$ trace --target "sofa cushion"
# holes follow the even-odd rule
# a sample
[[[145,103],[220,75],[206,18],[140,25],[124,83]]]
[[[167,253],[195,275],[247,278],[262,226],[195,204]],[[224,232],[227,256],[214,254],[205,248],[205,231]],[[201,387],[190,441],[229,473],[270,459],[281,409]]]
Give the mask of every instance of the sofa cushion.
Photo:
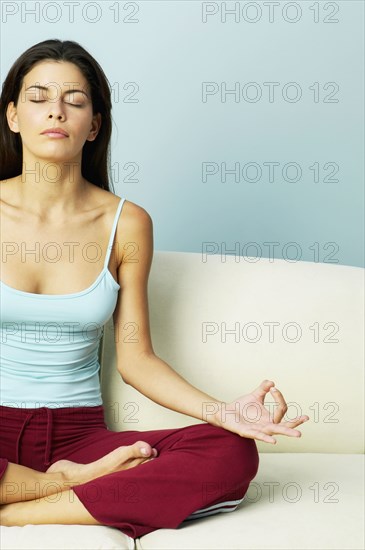
[[[364,477],[364,454],[266,453],[260,455],[260,467],[256,478],[252,481],[241,505],[233,512],[184,522],[176,529],[160,529],[135,540],[139,550],[211,549],[219,548],[260,550],[267,549],[317,549],[364,549],[364,501],[363,497]]]
[[[133,539],[124,534],[120,530],[109,527],[94,525],[65,525],[59,524],[37,525],[30,524],[23,527],[0,527],[0,546],[1,550],[48,550],[52,549],[63,550],[112,550],[116,549],[121,550],[132,550],[135,545]]]

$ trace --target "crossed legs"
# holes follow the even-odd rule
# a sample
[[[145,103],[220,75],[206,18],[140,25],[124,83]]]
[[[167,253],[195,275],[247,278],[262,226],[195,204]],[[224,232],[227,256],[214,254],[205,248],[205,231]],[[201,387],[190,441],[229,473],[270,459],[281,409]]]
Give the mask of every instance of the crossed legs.
[[[258,455],[255,441],[207,424],[199,424],[173,430],[156,430],[148,432],[105,432],[104,437],[117,448],[123,440],[129,442],[136,439],[136,433],[140,439],[149,443],[152,452],[152,445],[157,449],[158,455],[153,461],[134,457],[129,468],[112,471],[88,481],[79,480],[73,484],[66,480],[61,461],[52,465],[46,473],[32,471],[31,488],[37,480],[44,491],[48,483],[46,496],[39,489],[39,494],[30,500],[19,502],[8,502],[0,508],[1,524],[6,525],[42,524],[47,523],[108,525],[118,528],[127,535],[135,538],[160,528],[175,528],[194,511],[221,502],[242,498],[258,469]],[[21,479],[15,465],[10,464],[0,485]],[[97,442],[95,438],[91,446],[85,445],[85,451],[93,458]],[[62,486],[65,490],[58,489],[51,493],[50,486]],[[79,455],[75,454],[67,457],[76,462]]]

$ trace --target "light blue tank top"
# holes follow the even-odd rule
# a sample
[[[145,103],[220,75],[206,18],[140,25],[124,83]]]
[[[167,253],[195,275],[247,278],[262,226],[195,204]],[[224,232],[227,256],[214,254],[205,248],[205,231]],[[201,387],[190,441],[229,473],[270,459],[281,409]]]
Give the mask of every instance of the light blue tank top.
[[[105,324],[113,314],[117,302],[120,286],[115,280],[108,268],[109,260],[120,213],[125,200],[121,198],[115,216],[110,236],[103,269],[92,285],[78,293],[55,295],[30,293],[18,290],[0,281],[0,405],[28,408],[47,407],[97,406],[102,404],[99,375],[100,367],[98,356],[99,347]]]

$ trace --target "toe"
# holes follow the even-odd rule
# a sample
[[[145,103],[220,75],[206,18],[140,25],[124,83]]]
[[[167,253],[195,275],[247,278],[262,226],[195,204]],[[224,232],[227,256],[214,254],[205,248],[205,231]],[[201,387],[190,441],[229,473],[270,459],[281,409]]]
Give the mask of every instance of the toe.
[[[136,457],[140,457],[141,455],[145,457],[150,456],[152,453],[152,447],[147,443],[143,441],[137,441],[134,445],[133,447],[135,447],[135,451],[137,452]]]

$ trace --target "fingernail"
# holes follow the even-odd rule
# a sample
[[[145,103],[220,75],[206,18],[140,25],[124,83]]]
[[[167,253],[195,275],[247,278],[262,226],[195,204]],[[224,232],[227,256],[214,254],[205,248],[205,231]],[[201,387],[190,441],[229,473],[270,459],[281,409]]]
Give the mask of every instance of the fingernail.
[[[148,453],[147,449],[143,447],[143,448],[140,449],[142,454],[147,455]]]

